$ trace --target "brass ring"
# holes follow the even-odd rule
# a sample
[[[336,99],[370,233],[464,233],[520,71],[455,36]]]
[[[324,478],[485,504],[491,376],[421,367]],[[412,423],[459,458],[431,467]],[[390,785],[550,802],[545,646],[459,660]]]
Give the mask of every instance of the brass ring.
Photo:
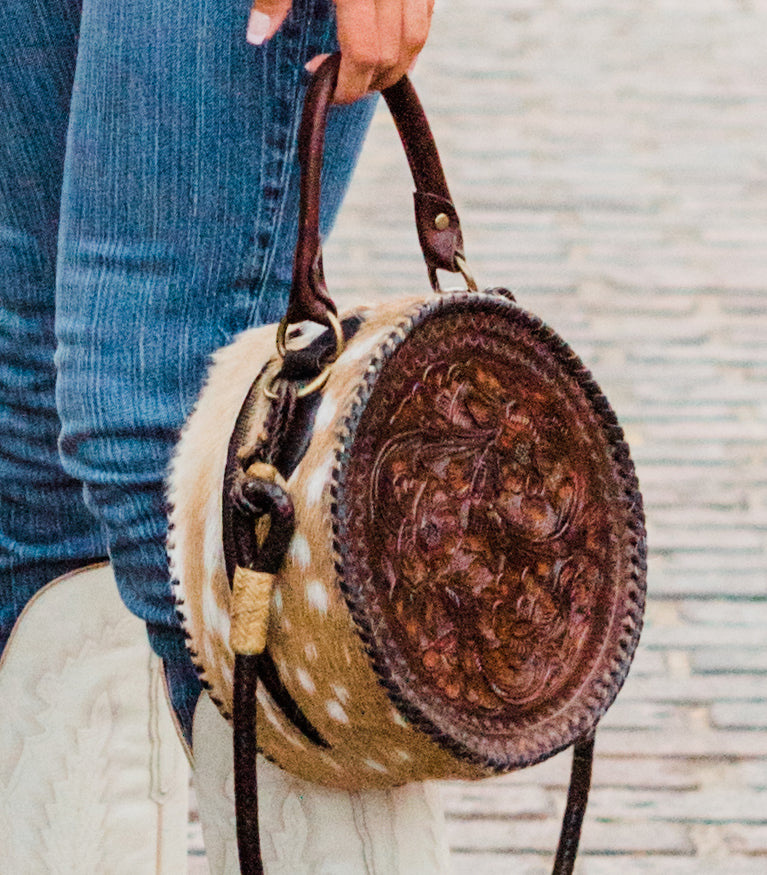
[[[303,398],[320,389],[327,380],[333,365],[343,352],[345,344],[341,322],[334,313],[329,310],[325,313],[335,334],[335,352],[331,360],[316,377],[301,386],[297,391],[297,398]],[[287,352],[286,337],[289,325],[285,316],[278,325],[276,340],[277,350],[280,357],[284,358]],[[269,399],[273,400],[277,397],[271,387],[278,376],[276,375],[268,386],[264,388],[264,393]]]
[[[478,286],[470,270],[464,257],[460,255],[455,255],[455,264],[458,269],[451,272],[460,272],[467,287],[467,291],[474,292],[478,292]],[[428,271],[430,281],[434,291],[441,294],[452,290],[446,290],[441,287],[436,268],[429,266]]]
[[[287,317],[283,317],[279,323],[276,335],[276,345],[279,356],[284,359],[287,349],[285,341],[289,325]]]
[[[466,260],[461,255],[456,255],[455,261],[466,284],[468,290],[474,292],[478,291],[478,286],[473,276],[468,267]]]

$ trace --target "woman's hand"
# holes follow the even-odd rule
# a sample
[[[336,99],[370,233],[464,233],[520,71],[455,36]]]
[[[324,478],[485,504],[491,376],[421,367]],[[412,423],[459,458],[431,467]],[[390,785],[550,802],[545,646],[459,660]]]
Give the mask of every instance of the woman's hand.
[[[427,38],[435,0],[335,0],[339,43],[342,58],[335,95],[335,103],[351,103],[371,91],[379,90],[393,84],[411,69]],[[256,0],[248,22],[247,40],[254,44],[260,44],[271,38],[278,30],[291,8],[292,0]],[[307,65],[308,70],[315,71],[325,56],[316,56]]]

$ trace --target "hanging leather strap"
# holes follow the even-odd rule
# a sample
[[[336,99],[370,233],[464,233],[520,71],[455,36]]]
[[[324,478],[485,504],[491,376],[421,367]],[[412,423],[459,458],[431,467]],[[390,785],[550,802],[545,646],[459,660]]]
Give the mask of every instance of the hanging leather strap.
[[[291,324],[306,319],[329,325],[328,312],[336,313],[335,305],[329,295],[324,277],[319,226],[322,164],[326,123],[340,67],[340,54],[335,54],[326,59],[316,73],[307,91],[299,134],[299,158],[301,170],[299,224],[292,285],[286,319]],[[464,249],[459,219],[451,198],[437,149],[424,111],[409,79],[404,76],[399,82],[382,92],[393,117],[402,141],[415,184],[415,213],[419,240],[432,285],[436,288],[436,271],[464,272]]]
[[[569,788],[552,875],[571,875],[576,860],[582,825],[590,792],[594,746],[594,734],[574,744]]]

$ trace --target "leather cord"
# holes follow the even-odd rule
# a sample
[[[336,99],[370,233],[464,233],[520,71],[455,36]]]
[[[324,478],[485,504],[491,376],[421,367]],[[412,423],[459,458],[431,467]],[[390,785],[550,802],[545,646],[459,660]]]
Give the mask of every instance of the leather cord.
[[[258,816],[257,771],[257,741],[254,703],[258,684],[258,656],[236,654],[234,669],[233,732],[235,800],[237,840],[241,875],[263,875]]]
[[[281,380],[277,396],[271,405],[267,442],[254,450],[249,459],[242,459],[242,466],[231,488],[229,501],[233,507],[231,518],[231,542],[235,548],[237,566],[258,572],[275,575],[282,563],[293,532],[294,520],[292,503],[288,494],[276,483],[247,476],[251,463],[258,461],[265,467],[272,465],[278,452],[280,438],[289,429],[295,405],[295,384]],[[256,695],[259,679],[267,685],[273,697],[281,698],[281,683],[267,651],[259,653],[235,653],[233,691],[233,742],[236,827],[241,875],[263,875],[258,814]],[[269,532],[264,543],[259,545],[254,522],[262,515],[270,516]]]
[[[590,789],[595,738],[593,735],[576,743],[573,749],[573,756],[566,808],[564,813],[552,875],[572,875],[578,849],[582,825],[587,805]]]

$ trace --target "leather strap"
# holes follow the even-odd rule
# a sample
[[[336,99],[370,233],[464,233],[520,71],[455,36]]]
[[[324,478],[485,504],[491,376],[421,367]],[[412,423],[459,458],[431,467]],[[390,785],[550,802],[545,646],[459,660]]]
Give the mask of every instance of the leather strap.
[[[242,455],[235,445],[245,431],[241,420],[253,393],[252,389],[241,412],[229,450],[228,466],[237,462],[236,474],[227,476],[224,500],[224,517],[225,541],[234,555],[227,558],[228,569],[245,569],[273,576],[279,571],[293,533],[294,521],[292,501],[281,485],[258,476],[258,470],[276,464],[286,435],[290,431],[296,407],[296,384],[283,379],[273,400],[268,419],[266,441]],[[233,691],[233,740],[236,828],[241,875],[263,875],[258,814],[256,694],[260,680],[276,705],[309,740],[321,747],[328,746],[301,711],[284,686],[267,649],[257,653],[235,652]],[[256,523],[263,515],[269,518],[268,534],[262,544],[256,535]],[[230,584],[236,572],[230,571]]]
[[[582,826],[590,790],[595,737],[593,735],[579,741],[574,745],[569,788],[552,875],[571,875],[576,859]]]
[[[254,706],[259,676],[258,656],[236,654],[234,668],[233,739],[235,800],[237,841],[241,875],[263,875],[258,814],[257,769],[258,744]]]
[[[299,134],[299,159],[301,170],[299,225],[291,292],[286,317],[288,324],[306,319],[328,325],[327,311],[336,313],[335,305],[329,295],[324,277],[319,226],[322,164],[326,123],[338,75],[341,55],[335,54],[325,60],[313,78],[307,91]],[[399,82],[382,92],[396,124],[416,187],[415,197],[415,214],[419,240],[432,285],[436,289],[436,269],[461,273],[464,254],[460,223],[450,195],[435,142],[421,104],[409,79],[404,76]]]

